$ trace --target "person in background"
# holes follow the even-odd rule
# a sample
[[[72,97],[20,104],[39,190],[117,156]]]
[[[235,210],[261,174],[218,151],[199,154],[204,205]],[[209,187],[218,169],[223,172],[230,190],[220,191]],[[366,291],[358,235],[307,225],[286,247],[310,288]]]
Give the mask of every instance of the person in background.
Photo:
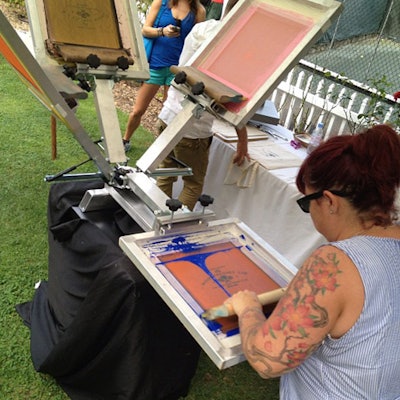
[[[199,119],[194,119],[194,122],[187,128],[184,136],[176,146],[173,151],[173,156],[180,161],[192,168],[192,175],[182,177],[183,181],[183,188],[178,199],[192,211],[199,197],[202,193],[209,157],[209,151],[212,139],[212,132],[211,127],[215,117],[205,111]],[[179,65],[185,65],[195,53],[207,38],[211,37],[216,31],[221,22],[214,20],[208,20],[195,26],[186,39],[180,59]],[[168,96],[159,115],[159,133],[165,128],[182,109],[181,103],[184,99],[184,95],[171,85],[168,91]],[[232,161],[238,165],[242,165],[244,161],[249,159],[247,144],[247,131],[245,128],[235,128],[238,136],[237,151]],[[172,198],[173,184],[178,178],[173,176],[163,176],[157,178],[157,185],[161,189],[170,197]],[[160,166],[162,168],[175,168],[179,166],[174,160],[168,157],[164,160]],[[232,7],[237,3],[237,0],[233,0],[228,3],[226,12],[229,12]]]
[[[280,376],[280,398],[286,400],[345,400],[400,399],[400,227],[397,223],[395,200],[400,184],[400,138],[389,125],[377,125],[360,134],[333,137],[315,149],[302,164],[297,177],[297,188],[305,195],[297,201],[302,210],[310,214],[315,227],[329,242],[315,250],[300,269],[270,316],[266,319],[255,294],[248,291],[238,292],[224,302],[238,314],[243,351],[252,367],[264,378]]]
[[[185,39],[195,24],[205,20],[205,9],[198,0],[169,0],[167,4],[159,18],[159,27],[153,27],[162,4],[162,0],[154,0],[151,6],[143,27],[142,32],[145,37],[155,38],[149,62],[150,72],[150,79],[144,82],[140,88],[132,111],[129,116],[128,122],[123,136],[123,140],[125,151],[129,151],[131,147],[130,139],[140,124],[141,118],[146,111],[151,101],[156,94],[160,86],[164,86],[164,90],[166,94],[165,88],[169,86],[174,76],[170,71],[170,66],[178,64]]]
[[[209,20],[211,19],[220,20],[222,16],[223,9],[223,5],[224,1],[222,0],[210,0],[209,3],[206,8],[206,19]]]

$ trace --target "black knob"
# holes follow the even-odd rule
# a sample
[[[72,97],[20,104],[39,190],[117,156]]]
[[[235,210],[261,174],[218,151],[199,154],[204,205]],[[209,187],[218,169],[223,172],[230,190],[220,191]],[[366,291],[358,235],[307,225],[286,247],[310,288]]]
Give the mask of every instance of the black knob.
[[[75,80],[76,78],[75,73],[76,75],[76,71],[77,71],[75,67],[71,67],[71,66],[64,65],[63,67],[64,71],[63,72],[67,77],[73,79],[71,80]]]
[[[99,67],[101,63],[100,60],[100,59],[97,55],[93,54],[89,54],[86,59],[86,60],[88,64],[91,68],[95,68],[95,69]]]
[[[89,82],[83,78],[78,78],[79,83],[78,84],[79,87],[84,90],[88,92],[92,91],[91,90],[91,88]]]
[[[177,73],[174,79],[177,84],[182,84],[186,82],[187,76],[185,72],[183,71],[181,71]]]
[[[203,207],[207,207],[208,205],[213,204],[214,198],[208,195],[204,194],[202,194],[199,198],[198,200]]]
[[[117,60],[117,64],[120,69],[125,70],[129,68],[129,62],[128,58],[124,56],[119,56]]]
[[[191,90],[194,95],[199,95],[203,93],[205,88],[205,86],[203,82],[198,82],[193,85]]]
[[[177,199],[168,199],[166,202],[166,204],[170,210],[171,211],[173,212],[181,208],[182,206],[182,202],[181,202]]]

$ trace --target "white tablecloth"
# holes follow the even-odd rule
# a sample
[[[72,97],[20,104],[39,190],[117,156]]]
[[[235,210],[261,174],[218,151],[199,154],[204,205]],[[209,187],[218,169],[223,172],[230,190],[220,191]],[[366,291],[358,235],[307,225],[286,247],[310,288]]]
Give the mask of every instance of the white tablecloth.
[[[214,204],[209,207],[215,212],[218,219],[230,217],[237,217],[245,223],[262,238],[298,268],[315,247],[325,242],[324,238],[316,231],[312,223],[310,215],[302,212],[295,201],[301,196],[294,183],[298,167],[282,168],[269,170],[260,164],[255,172],[254,180],[251,186],[246,188],[241,188],[234,184],[224,184],[235,149],[236,143],[224,143],[218,137],[214,137],[211,149],[210,160],[203,193],[214,197]],[[288,142],[276,141],[285,149],[292,152],[302,159],[305,155],[304,149],[294,150]],[[258,142],[257,147],[262,146],[262,142]],[[264,141],[265,145],[273,139]],[[252,154],[250,145],[250,154]]]

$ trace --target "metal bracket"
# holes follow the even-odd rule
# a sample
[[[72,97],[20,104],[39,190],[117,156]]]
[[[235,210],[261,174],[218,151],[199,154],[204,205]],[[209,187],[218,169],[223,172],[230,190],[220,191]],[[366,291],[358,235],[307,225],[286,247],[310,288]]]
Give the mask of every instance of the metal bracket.
[[[114,100],[112,89],[113,81],[102,79],[95,79],[96,85],[95,90],[93,91],[100,129],[104,140],[106,156],[110,163],[126,163],[127,161],[122,141],[122,137],[119,127],[119,122]]]

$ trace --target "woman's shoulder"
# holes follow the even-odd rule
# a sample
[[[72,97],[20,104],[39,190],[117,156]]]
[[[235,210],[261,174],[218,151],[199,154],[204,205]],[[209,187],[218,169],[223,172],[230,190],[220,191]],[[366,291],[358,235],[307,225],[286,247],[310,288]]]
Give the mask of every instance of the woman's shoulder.
[[[168,0],[153,0],[151,4],[151,8],[154,9],[159,10],[164,3],[166,5],[168,2]]]
[[[330,258],[328,259],[336,258],[340,256],[345,255],[345,253],[338,244],[339,242],[328,242],[330,243],[323,244],[314,250],[310,255],[307,260],[308,261],[313,260],[311,259],[326,258]]]
[[[202,22],[206,20],[206,11],[205,7],[201,4],[200,3],[198,9],[195,22],[197,23]]]
[[[313,251],[303,264],[301,270],[314,280],[318,277],[321,279],[327,279],[327,277],[338,283],[344,279],[348,279],[348,276],[356,273],[357,269],[353,261],[347,253],[347,251],[334,243],[329,243],[322,245]]]

